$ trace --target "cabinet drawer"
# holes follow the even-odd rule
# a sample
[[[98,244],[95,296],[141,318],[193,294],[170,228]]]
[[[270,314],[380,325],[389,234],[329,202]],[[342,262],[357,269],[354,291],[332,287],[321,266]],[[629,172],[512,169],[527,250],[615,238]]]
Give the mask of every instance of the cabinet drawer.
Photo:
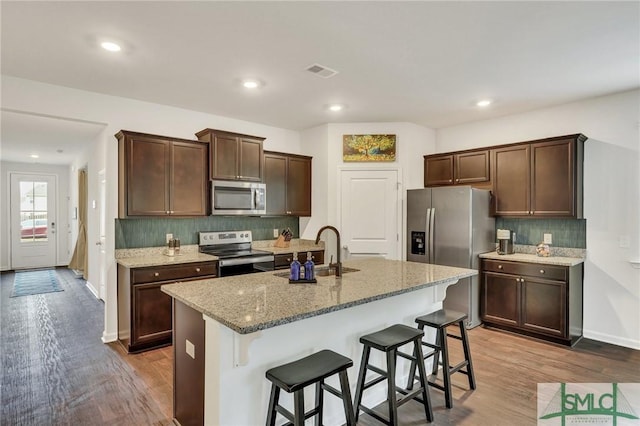
[[[289,267],[293,259],[293,253],[286,253],[282,254],[274,255],[274,269],[284,269]],[[324,264],[324,251],[311,251],[312,259],[316,265],[320,265]],[[307,259],[307,252],[298,252],[298,259],[302,265]]]
[[[290,265],[293,259],[293,254],[291,253],[285,253],[287,254],[282,254],[274,255],[274,268],[277,269],[281,269],[288,268]]]
[[[487,271],[519,275],[530,276],[549,279],[566,281],[567,277],[567,268],[563,266],[518,262],[490,260],[483,260],[483,270]]]
[[[163,266],[143,268],[137,268],[132,270],[132,284],[136,284],[150,282],[166,281],[217,275],[217,262],[207,262],[205,263],[192,263],[168,266]]]

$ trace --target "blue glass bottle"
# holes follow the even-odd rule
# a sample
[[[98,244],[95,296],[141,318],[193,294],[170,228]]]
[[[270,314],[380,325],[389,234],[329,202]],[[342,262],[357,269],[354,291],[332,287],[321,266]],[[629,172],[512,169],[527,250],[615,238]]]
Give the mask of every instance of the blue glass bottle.
[[[313,263],[311,252],[307,252],[307,260],[304,265],[304,279],[307,280],[311,280],[315,279],[314,262]]]
[[[294,252],[293,256],[293,260],[290,266],[290,277],[289,277],[291,281],[298,281],[300,278],[300,269],[301,265],[297,257],[297,253]]]

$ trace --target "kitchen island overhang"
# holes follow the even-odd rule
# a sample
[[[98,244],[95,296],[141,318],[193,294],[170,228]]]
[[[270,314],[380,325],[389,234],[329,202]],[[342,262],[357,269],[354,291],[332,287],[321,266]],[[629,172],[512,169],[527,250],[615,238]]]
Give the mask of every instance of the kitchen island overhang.
[[[179,303],[203,315],[204,350],[196,351],[204,356],[204,421],[205,425],[264,424],[270,386],[263,376],[267,369],[326,348],[331,349],[353,359],[355,367],[349,370],[349,381],[354,388],[362,350],[358,342],[360,336],[395,323],[415,326],[414,318],[441,308],[447,287],[461,279],[478,274],[475,270],[409,262],[380,259],[364,259],[345,262],[345,266],[360,270],[337,277],[318,277],[318,284],[289,284],[287,279],[270,272],[201,281],[163,285],[162,290],[174,298],[174,303]],[[325,420],[326,424],[343,424],[342,409],[339,399],[327,398]],[[374,405],[386,396],[381,386],[379,393],[373,388],[364,404]],[[408,376],[408,366],[399,361],[398,379]],[[177,332],[173,339],[176,350],[185,346]],[[312,407],[313,392],[306,392],[306,407]],[[372,363],[382,365],[382,361],[372,357]],[[173,321],[180,321],[179,315]]]

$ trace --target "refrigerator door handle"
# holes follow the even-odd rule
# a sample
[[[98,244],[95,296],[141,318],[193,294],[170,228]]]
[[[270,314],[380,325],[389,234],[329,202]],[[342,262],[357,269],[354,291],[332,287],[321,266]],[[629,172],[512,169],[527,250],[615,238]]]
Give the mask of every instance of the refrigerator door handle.
[[[435,219],[435,208],[431,208],[430,218],[429,235],[429,242],[430,246],[429,249],[430,263],[435,263],[434,242]]]
[[[431,208],[428,208],[426,212],[425,231],[425,239],[424,243],[425,245],[426,259],[426,263],[430,263],[431,254],[430,249],[431,251],[430,238],[431,232],[429,226],[430,226]]]

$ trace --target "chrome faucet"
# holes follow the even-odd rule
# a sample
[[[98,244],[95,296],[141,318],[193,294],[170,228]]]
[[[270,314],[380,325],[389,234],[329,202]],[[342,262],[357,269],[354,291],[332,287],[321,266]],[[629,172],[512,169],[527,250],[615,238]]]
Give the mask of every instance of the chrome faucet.
[[[335,232],[337,240],[337,262],[334,264],[330,262],[329,264],[329,268],[335,267],[335,276],[339,278],[342,274],[341,254],[341,250],[340,233],[336,228],[332,226],[324,226],[318,231],[316,239],[314,244],[318,244],[321,234],[325,229],[329,229]]]

